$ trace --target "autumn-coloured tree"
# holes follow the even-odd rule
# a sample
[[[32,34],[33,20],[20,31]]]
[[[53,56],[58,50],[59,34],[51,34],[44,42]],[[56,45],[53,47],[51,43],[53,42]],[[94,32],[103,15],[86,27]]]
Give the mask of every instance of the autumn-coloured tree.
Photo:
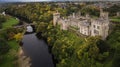
[[[23,34],[22,33],[18,33],[14,35],[14,38],[17,39],[15,40],[19,42],[19,40],[20,42],[23,37]]]

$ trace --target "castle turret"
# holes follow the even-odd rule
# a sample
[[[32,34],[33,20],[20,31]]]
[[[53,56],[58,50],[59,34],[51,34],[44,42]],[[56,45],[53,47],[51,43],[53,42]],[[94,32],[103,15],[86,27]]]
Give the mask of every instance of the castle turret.
[[[87,12],[86,17],[87,19],[91,17],[90,16]]]
[[[75,13],[73,13],[73,18],[75,18]]]
[[[81,12],[80,11],[77,13],[76,14],[77,17],[81,17]]]
[[[81,12],[79,10],[79,16],[81,16]]]
[[[99,26],[101,27],[101,28],[100,32],[103,40],[107,38],[106,37],[108,36],[109,27],[109,23],[110,23],[108,15],[109,13],[108,12],[104,12],[101,7],[100,9],[100,17],[101,21],[99,21],[103,24]]]
[[[117,11],[116,16],[120,16],[120,12],[118,12]]]
[[[55,27],[57,23],[59,18],[60,18],[60,13],[58,11],[55,13],[53,13],[53,24]]]
[[[104,9],[100,8],[100,18],[107,19],[108,19],[108,12],[103,12],[103,10]]]

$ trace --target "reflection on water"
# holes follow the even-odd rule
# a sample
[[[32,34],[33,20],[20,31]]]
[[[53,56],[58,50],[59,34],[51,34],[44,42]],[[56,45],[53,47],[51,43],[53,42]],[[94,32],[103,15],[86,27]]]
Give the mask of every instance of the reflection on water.
[[[48,52],[48,48],[46,42],[45,44],[44,40],[41,40],[37,39],[36,35],[35,37],[35,33],[31,34],[24,35],[23,40],[23,49],[25,54],[31,58],[31,63],[32,63],[31,67],[54,67],[51,54]]]

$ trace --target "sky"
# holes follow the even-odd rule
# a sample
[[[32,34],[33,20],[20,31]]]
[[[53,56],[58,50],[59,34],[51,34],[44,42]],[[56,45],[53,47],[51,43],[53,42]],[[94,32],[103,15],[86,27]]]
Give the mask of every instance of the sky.
[[[0,2],[34,2],[47,1],[52,1],[50,0],[0,0]]]
[[[0,0],[0,2],[36,2],[49,1],[120,1],[120,0]]]

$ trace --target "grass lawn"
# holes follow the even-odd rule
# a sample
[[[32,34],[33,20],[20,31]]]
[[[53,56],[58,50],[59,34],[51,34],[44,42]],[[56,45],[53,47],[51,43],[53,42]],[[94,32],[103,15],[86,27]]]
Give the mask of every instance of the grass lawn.
[[[16,67],[18,65],[16,64],[17,56],[18,52],[17,54],[19,47],[18,43],[14,40],[11,41],[8,41],[8,45],[9,44],[11,48],[8,53],[4,55],[3,60],[0,65],[0,67]]]
[[[19,45],[17,44],[19,43],[14,40],[10,41],[8,41],[8,45],[9,44],[11,48],[17,51],[18,51]]]
[[[10,16],[9,18],[8,16],[8,20],[2,24],[2,27],[5,28],[12,27],[14,25],[18,24],[20,22],[15,18]]]
[[[111,21],[116,22],[120,22],[120,19],[111,19]]]

